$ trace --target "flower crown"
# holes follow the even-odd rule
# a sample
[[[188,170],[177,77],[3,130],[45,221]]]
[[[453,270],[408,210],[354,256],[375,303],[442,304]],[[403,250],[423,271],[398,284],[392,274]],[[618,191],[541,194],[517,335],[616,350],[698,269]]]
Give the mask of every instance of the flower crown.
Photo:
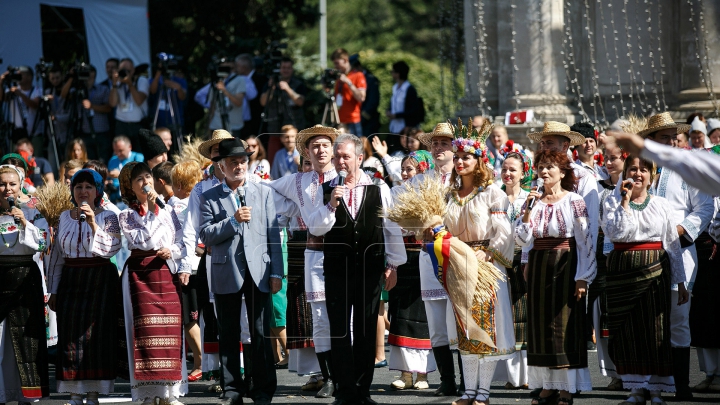
[[[533,176],[534,175],[532,158],[527,154],[526,150],[515,144],[513,140],[508,140],[499,152],[505,159],[512,153],[515,153],[519,155],[521,159],[523,167],[523,172],[524,176],[521,180],[521,188],[529,191]]]
[[[411,152],[408,156],[417,163],[417,169],[418,173],[424,173],[428,170],[431,170],[435,168],[434,162],[431,154],[427,151],[422,150]]]
[[[468,122],[468,126],[464,126],[461,119],[458,119],[458,125],[455,126],[448,122],[453,129],[453,152],[459,151],[472,154],[483,160],[486,164],[490,162],[490,157],[487,152],[487,148],[486,141],[495,126],[486,119],[482,126],[478,129],[472,127],[472,118]]]

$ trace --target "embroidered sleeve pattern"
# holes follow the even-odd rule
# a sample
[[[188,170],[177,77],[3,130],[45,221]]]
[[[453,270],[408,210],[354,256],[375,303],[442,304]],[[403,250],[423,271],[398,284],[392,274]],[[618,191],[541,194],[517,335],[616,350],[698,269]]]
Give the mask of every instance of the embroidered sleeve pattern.
[[[104,222],[103,227],[98,227],[90,243],[90,251],[93,255],[106,258],[109,258],[115,255],[121,248],[120,231],[118,220],[116,215],[109,211],[106,212],[108,213],[104,215]]]

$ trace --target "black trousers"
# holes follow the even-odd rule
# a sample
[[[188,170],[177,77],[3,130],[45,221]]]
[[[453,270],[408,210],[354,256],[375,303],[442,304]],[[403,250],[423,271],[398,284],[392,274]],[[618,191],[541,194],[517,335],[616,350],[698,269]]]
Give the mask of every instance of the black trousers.
[[[382,265],[369,268],[360,264],[348,264],[346,269],[338,266],[337,270],[325,271],[326,295],[327,310],[330,326],[333,374],[334,382],[338,384],[335,398],[350,401],[356,401],[360,398],[370,397],[369,390],[373,379],[375,358],[377,323],[381,291]],[[353,340],[351,344],[350,327],[351,309],[353,318]]]
[[[253,400],[266,399],[271,399],[277,387],[277,379],[271,345],[269,340],[270,322],[272,315],[272,305],[271,294],[260,291],[251,277],[250,272],[246,270],[244,283],[239,292],[228,294],[215,294],[215,298],[219,335],[219,348],[222,370],[220,381],[224,397],[236,400],[248,394]],[[239,343],[241,339],[241,330],[240,325],[242,298],[244,294],[252,342],[246,349],[249,353],[244,353],[247,374],[244,382],[241,373]]]

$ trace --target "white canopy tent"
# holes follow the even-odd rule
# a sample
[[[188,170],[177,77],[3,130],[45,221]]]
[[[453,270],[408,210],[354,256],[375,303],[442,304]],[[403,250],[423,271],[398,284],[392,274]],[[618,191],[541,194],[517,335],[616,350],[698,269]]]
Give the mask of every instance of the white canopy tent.
[[[129,57],[137,64],[150,62],[149,25],[147,7],[147,0],[24,0],[11,2],[3,7],[3,20],[0,26],[0,56],[4,61],[3,71],[7,65],[22,65],[35,66],[43,52],[40,5],[77,8],[83,11],[89,55],[89,63],[95,65],[98,71],[98,80],[103,80],[105,76],[104,62],[109,58],[114,57],[118,58]]]

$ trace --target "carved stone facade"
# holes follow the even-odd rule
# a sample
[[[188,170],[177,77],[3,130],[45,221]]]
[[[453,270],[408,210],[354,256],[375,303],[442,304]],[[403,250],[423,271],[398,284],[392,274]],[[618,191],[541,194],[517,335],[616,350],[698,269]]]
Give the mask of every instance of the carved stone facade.
[[[648,115],[669,109],[675,118],[683,121],[689,113],[699,111],[711,116],[715,114],[717,102],[710,96],[712,79],[716,94],[720,89],[720,2],[713,0],[650,0],[646,1],[604,0],[464,0],[464,15],[466,87],[458,115],[464,117],[481,114],[481,105],[487,115],[500,120],[506,112],[533,108],[536,121],[557,120],[570,124],[587,119],[601,125],[607,125],[619,117],[631,112]],[[514,136],[528,132],[536,124],[509,127]],[[481,94],[487,100],[481,103]]]

